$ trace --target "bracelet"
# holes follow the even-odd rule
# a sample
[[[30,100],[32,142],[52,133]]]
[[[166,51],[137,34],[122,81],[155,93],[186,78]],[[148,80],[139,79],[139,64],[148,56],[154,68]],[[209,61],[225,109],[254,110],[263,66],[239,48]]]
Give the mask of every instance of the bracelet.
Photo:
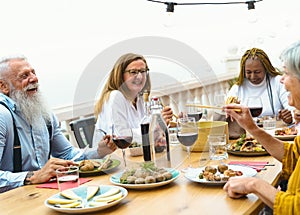
[[[31,185],[32,183],[30,180],[30,179],[34,174],[34,172],[33,171],[29,171],[26,176],[24,180],[24,183],[22,184],[27,185]]]

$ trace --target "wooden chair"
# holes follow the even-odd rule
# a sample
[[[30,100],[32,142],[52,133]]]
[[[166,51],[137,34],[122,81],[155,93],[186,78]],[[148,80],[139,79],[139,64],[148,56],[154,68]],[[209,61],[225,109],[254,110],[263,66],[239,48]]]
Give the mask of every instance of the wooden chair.
[[[90,148],[92,147],[93,137],[95,125],[95,117],[93,116],[90,117],[88,117],[71,121],[69,125],[70,125],[71,129],[74,133],[75,138],[78,144],[79,148],[85,148],[88,144]]]

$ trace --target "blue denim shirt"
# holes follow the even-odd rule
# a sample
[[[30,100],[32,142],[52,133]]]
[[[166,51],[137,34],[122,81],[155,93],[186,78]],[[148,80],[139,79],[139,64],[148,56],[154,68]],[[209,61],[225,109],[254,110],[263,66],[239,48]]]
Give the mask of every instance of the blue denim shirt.
[[[46,123],[43,130],[38,130],[30,126],[19,113],[13,100],[1,93],[0,94],[0,101],[4,102],[10,109],[15,120],[15,124],[17,128],[21,146],[22,158],[22,172],[17,173],[13,173],[13,154],[14,134],[12,116],[9,110],[4,106],[0,104],[0,193],[23,185],[24,180],[28,171],[33,171],[41,169],[45,165],[48,160],[50,147],[49,144],[49,135]],[[52,113],[51,118],[52,129],[51,146],[51,156],[58,158],[69,160],[77,154],[80,150],[71,145],[71,144],[62,133],[57,119]],[[77,160],[86,159],[87,155],[84,155]]]

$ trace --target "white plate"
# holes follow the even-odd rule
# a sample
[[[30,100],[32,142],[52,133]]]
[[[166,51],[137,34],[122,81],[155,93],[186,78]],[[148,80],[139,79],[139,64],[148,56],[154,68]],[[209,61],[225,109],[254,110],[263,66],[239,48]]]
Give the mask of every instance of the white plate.
[[[226,181],[208,181],[205,179],[199,179],[199,174],[206,168],[204,167],[200,168],[190,169],[185,175],[185,177],[191,181],[204,184],[211,185],[222,185],[226,183]],[[254,169],[250,167],[243,166],[237,165],[228,165],[228,168],[233,170],[236,171],[240,171],[244,174],[241,176],[234,176],[237,177],[252,177],[256,175],[257,173],[258,172]]]
[[[55,198],[67,199],[58,193],[45,200],[44,205],[45,203],[45,206],[56,211],[57,211],[70,214],[80,214],[98,211],[111,207],[117,204],[121,201],[128,195],[128,191],[125,188],[117,186],[109,185],[100,185],[100,188],[98,192],[95,196],[97,196],[115,187],[118,187],[121,191],[123,195],[120,199],[116,200],[105,205],[92,207],[93,206],[88,206],[84,208],[60,208],[48,203],[48,199]],[[85,198],[86,192],[85,193],[86,189],[87,186],[83,186],[76,188],[72,188],[73,191],[79,196],[83,198]],[[93,201],[93,198],[88,201]]]
[[[120,178],[122,174],[122,172],[111,176],[110,179],[111,182],[116,185],[122,186],[129,189],[148,189],[157,187],[162,186],[168,184],[172,182],[178,178],[180,174],[178,170],[173,169],[169,169],[167,168],[168,171],[171,172],[173,177],[169,180],[161,182],[156,183],[144,184],[124,184],[120,183]]]
[[[288,140],[286,141],[290,140],[294,140],[294,138],[298,135],[275,135],[275,130],[280,130],[280,128],[276,128],[276,129],[265,130],[265,131],[274,137],[281,140]]]

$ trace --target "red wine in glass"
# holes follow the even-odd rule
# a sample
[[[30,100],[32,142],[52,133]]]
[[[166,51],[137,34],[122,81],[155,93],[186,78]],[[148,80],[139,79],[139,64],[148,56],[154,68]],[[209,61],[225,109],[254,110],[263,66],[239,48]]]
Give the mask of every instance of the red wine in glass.
[[[249,107],[252,117],[257,117],[262,113],[262,109],[264,108],[261,107]]]
[[[116,137],[113,137],[113,142],[119,147],[117,148],[123,149],[127,148],[132,142],[132,137],[130,136],[120,136]]]
[[[195,121],[199,121],[202,117],[203,113],[201,112],[197,112],[193,113],[187,113],[188,117],[194,117],[195,119]]]
[[[130,145],[131,145],[133,138],[132,134],[132,130],[131,129],[125,128],[117,130],[113,124],[112,127],[112,139],[115,144],[122,150],[122,154],[124,162],[125,169],[127,167],[126,163],[125,154],[125,149]]]
[[[198,133],[179,133],[181,132],[177,133],[177,137],[179,141],[179,142],[185,146],[192,146],[194,144],[198,137]]]

